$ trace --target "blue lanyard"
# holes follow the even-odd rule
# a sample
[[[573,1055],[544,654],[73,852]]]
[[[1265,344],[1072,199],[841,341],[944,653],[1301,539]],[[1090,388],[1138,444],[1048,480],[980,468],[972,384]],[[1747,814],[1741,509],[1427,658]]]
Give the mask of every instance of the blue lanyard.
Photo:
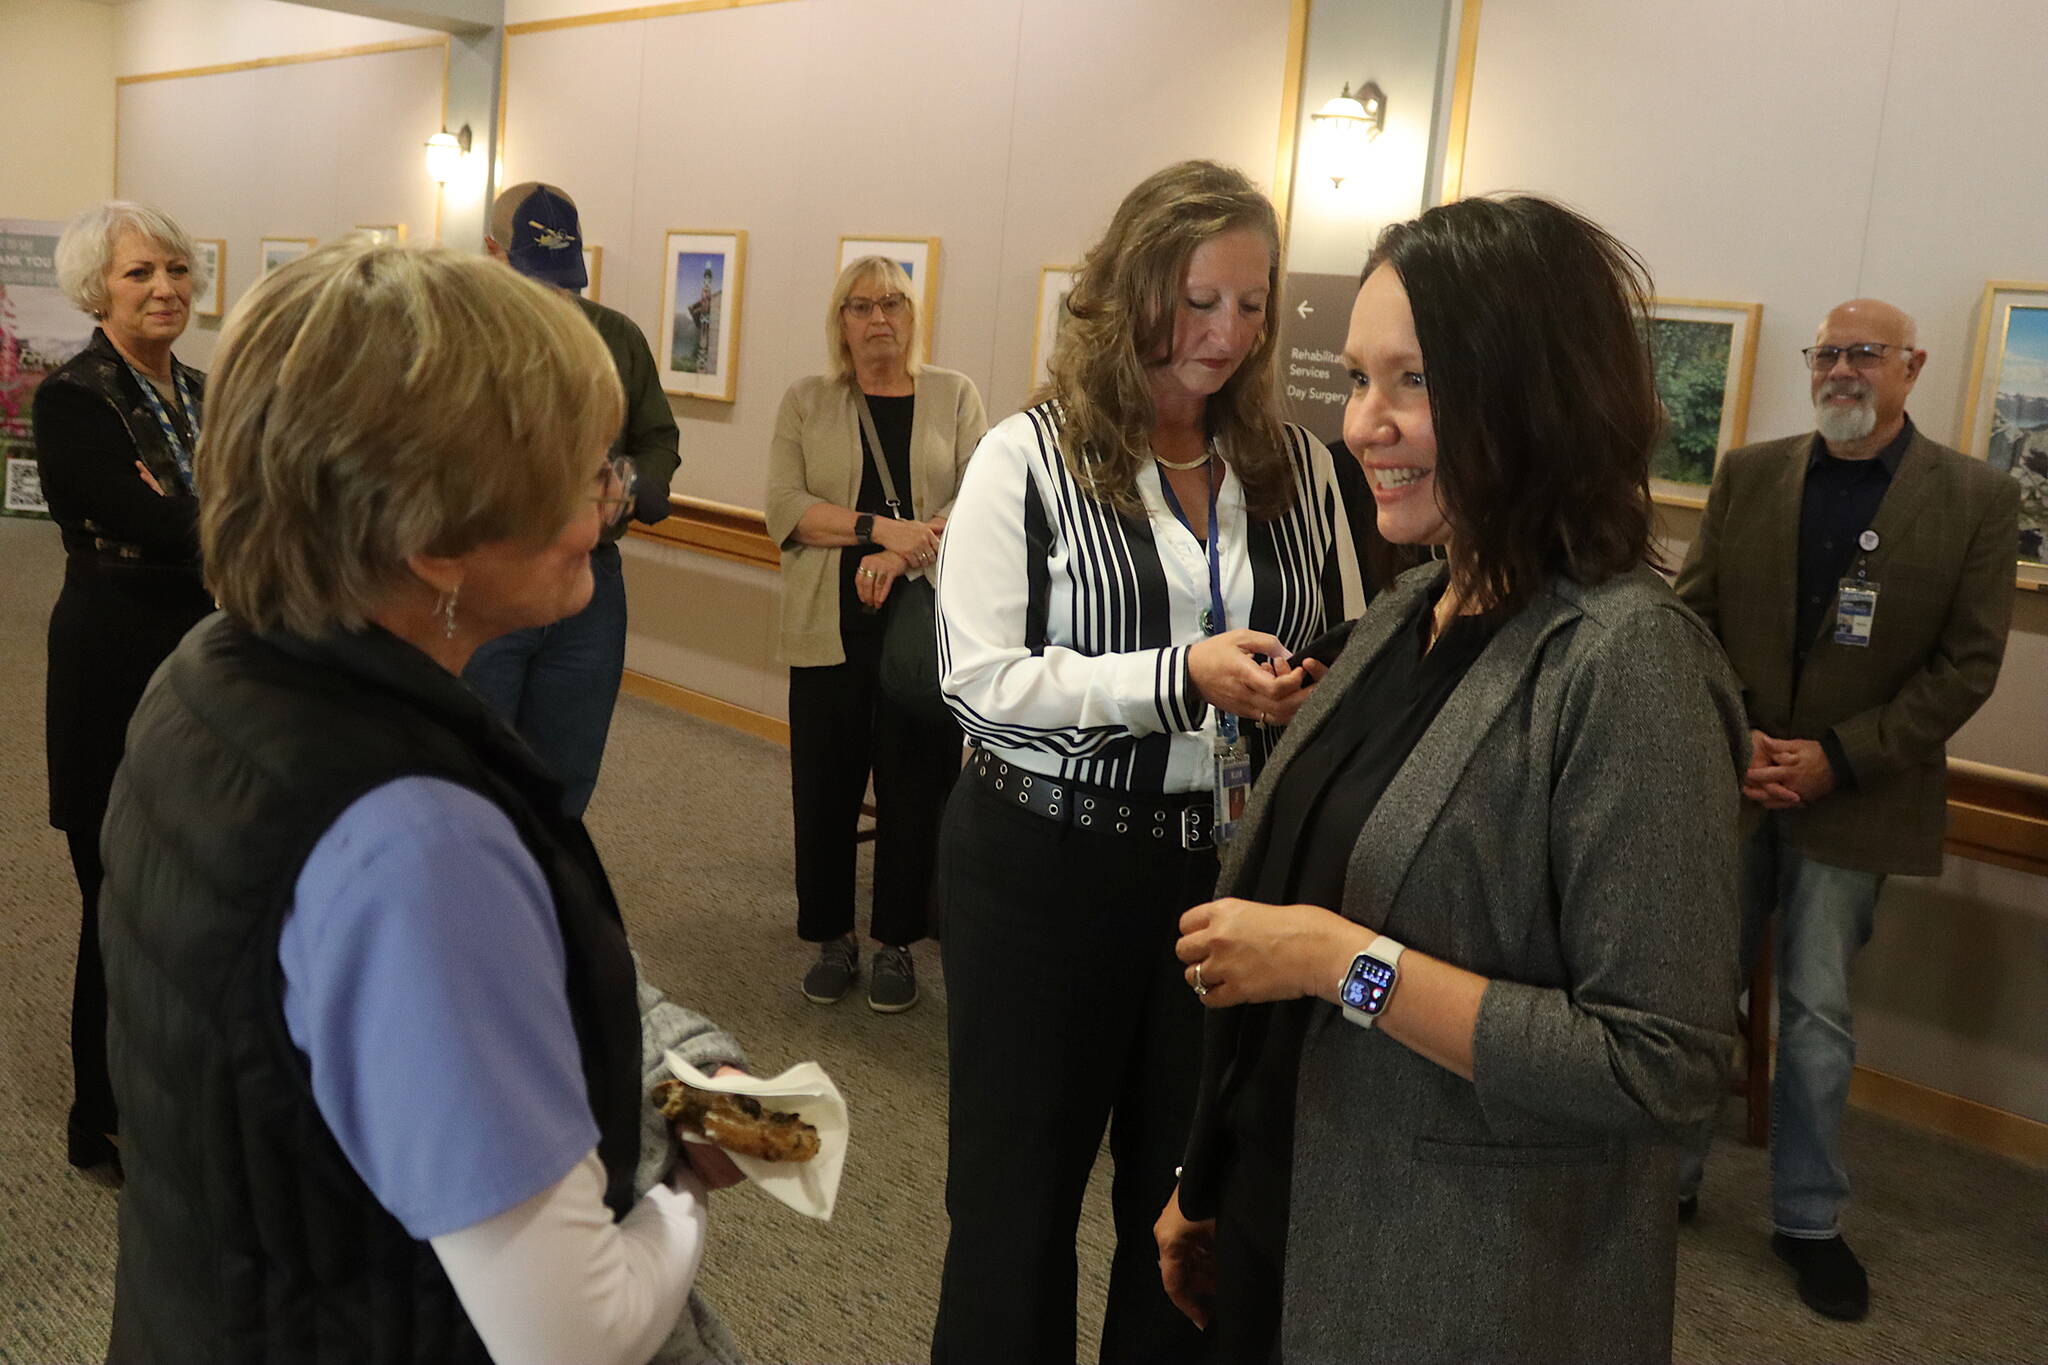
[[[188,493],[196,493],[191,454],[153,383],[130,364],[128,368],[135,379],[148,406],[165,436]],[[201,422],[200,407],[174,363],[173,379],[177,394],[190,421],[196,438]]]
[[[1211,474],[1207,477],[1208,495],[1208,533],[1205,544],[1211,605],[1203,614],[1201,622],[1205,636],[1214,636],[1227,630],[1227,608],[1221,586],[1220,565],[1218,502],[1220,481]],[[1193,535],[1192,527],[1167,477],[1164,467],[1156,465],[1164,499],[1177,520]],[[1235,743],[1239,732],[1238,718],[1218,708],[1219,732],[1226,743]]]

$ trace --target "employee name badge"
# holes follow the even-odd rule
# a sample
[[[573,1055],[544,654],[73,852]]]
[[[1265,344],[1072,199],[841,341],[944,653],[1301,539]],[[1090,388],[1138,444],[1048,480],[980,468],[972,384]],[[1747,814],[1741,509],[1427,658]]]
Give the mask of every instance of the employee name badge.
[[[1862,579],[1842,581],[1838,591],[1837,610],[1833,639],[1836,644],[1866,648],[1870,644],[1879,592],[1878,585]]]
[[[1226,732],[1220,729],[1214,741],[1215,787],[1214,842],[1220,846],[1229,842],[1243,816],[1252,783],[1252,767],[1248,748],[1240,732],[1233,726]]]

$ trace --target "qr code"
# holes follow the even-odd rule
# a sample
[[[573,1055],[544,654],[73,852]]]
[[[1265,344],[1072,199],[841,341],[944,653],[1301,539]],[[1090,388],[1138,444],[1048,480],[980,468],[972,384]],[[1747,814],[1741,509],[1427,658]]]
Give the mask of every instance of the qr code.
[[[33,459],[10,458],[6,460],[5,510],[11,513],[48,514],[48,508],[42,494],[38,467]]]

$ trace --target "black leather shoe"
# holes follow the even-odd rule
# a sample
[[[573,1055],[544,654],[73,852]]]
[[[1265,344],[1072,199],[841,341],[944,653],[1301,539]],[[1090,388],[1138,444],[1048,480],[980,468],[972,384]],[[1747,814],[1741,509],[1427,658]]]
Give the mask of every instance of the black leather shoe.
[[[1677,1217],[1680,1224],[1691,1224],[1697,1219],[1699,1208],[1699,1199],[1697,1194],[1691,1195],[1681,1195],[1678,1201]]]
[[[1796,1270],[1799,1297],[1813,1311],[1838,1321],[1859,1321],[1867,1315],[1869,1295],[1866,1271],[1840,1235],[1822,1239],[1795,1238],[1778,1232],[1771,1237],[1774,1253]]]

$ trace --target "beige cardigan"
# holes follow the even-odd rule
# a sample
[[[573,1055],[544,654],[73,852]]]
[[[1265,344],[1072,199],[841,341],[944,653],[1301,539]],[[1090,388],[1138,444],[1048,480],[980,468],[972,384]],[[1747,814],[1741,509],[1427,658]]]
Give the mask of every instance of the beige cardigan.
[[[768,534],[780,547],[782,566],[778,660],[792,666],[823,666],[844,663],[839,616],[839,547],[807,547],[794,541],[795,528],[806,511],[820,503],[852,508],[858,496],[863,461],[857,409],[850,383],[812,375],[793,383],[783,398],[771,447],[765,512]],[[950,513],[968,460],[988,426],[982,400],[972,381],[965,374],[926,365],[914,377],[915,406],[910,440],[911,504],[921,520]]]

